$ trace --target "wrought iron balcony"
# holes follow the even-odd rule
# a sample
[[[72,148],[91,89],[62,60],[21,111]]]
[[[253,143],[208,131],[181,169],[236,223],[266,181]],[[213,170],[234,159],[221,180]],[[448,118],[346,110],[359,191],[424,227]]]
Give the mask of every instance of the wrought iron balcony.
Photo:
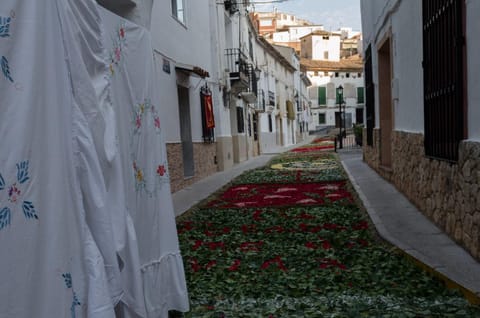
[[[226,49],[226,54],[227,66],[230,76],[231,86],[241,86],[246,89],[250,86],[249,83],[250,82],[249,75],[249,64],[247,61],[247,55],[237,48],[231,49]]]

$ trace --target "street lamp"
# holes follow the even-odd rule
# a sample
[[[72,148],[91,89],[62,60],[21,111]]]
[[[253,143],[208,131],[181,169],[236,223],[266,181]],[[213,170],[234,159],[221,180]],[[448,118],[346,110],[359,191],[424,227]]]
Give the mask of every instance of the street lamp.
[[[261,69],[257,68],[259,67],[257,65],[254,70],[254,71],[256,78],[257,82],[260,78],[261,74]]]
[[[341,84],[338,88],[339,105],[340,121],[340,130],[339,139],[340,137],[339,144],[339,148],[342,149],[343,149],[343,119],[342,112],[343,94],[343,87]]]

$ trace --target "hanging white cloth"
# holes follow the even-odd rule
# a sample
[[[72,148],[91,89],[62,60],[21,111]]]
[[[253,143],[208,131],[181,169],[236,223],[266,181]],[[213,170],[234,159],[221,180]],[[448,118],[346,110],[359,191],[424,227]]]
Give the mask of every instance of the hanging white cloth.
[[[115,114],[116,129],[118,138],[118,149],[121,160],[127,210],[132,218],[137,238],[140,259],[145,305],[148,317],[168,317],[168,310],[189,311],[189,305],[183,263],[179,247],[169,181],[166,151],[161,122],[158,113],[160,99],[155,88],[153,52],[148,31],[105,10],[101,10],[102,21],[105,28],[104,38],[107,51],[111,99]],[[110,195],[118,202],[119,192],[109,191]]]
[[[1,62],[0,85],[0,133],[2,137],[0,157],[0,312],[0,318],[61,317],[114,317],[109,276],[105,269],[104,258],[101,253],[87,223],[86,207],[101,214],[93,216],[104,218],[105,189],[93,140],[88,123],[74,95],[59,14],[62,9],[55,0],[41,1],[29,1],[3,0],[0,5],[0,56]]]

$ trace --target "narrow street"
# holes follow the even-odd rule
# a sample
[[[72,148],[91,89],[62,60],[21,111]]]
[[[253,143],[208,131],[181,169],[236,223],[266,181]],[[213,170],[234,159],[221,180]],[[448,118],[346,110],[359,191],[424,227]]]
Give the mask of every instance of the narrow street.
[[[361,182],[350,181],[355,156],[345,152],[339,155],[348,163],[346,173],[331,141],[318,138],[311,143],[272,157],[266,165],[243,173],[177,218],[180,244],[184,260],[191,305],[191,310],[184,317],[434,317],[474,317],[480,315],[480,309],[467,302],[469,294],[446,288],[444,281],[422,269],[428,267],[428,258],[415,261],[404,250],[384,241],[385,236],[392,243],[403,239],[394,236],[388,237],[388,224],[381,224],[381,215],[368,214],[360,198],[370,194],[357,191]],[[423,260],[427,266],[417,266]]]

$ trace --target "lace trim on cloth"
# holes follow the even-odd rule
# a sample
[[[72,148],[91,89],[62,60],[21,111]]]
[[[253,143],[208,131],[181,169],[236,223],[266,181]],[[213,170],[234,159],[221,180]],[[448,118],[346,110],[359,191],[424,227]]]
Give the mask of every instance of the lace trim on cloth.
[[[182,257],[179,251],[176,253],[170,253],[163,256],[159,259],[148,263],[142,266],[142,274],[144,286],[145,301],[148,317],[168,317],[168,310],[175,310],[185,312],[189,311],[189,302],[187,288],[184,277],[184,271]],[[164,286],[169,286],[168,290]],[[165,293],[165,289],[170,292]]]

